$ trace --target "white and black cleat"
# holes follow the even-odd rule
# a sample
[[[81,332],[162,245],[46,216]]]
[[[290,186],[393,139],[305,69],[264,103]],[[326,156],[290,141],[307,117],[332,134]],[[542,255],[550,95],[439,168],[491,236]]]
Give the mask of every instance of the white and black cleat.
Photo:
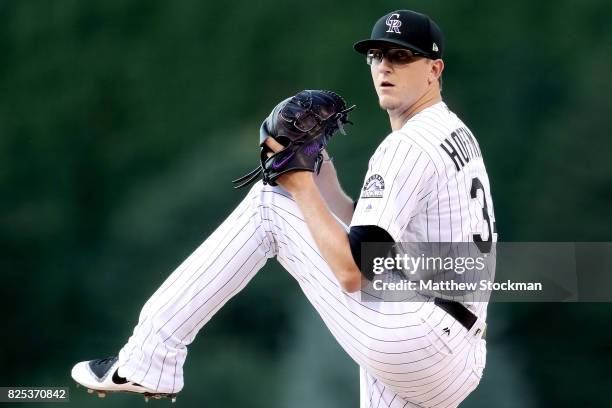
[[[160,393],[154,390],[150,389],[128,380],[118,375],[118,357],[107,358],[81,362],[75,365],[71,372],[71,376],[77,383],[77,387],[81,385],[86,388],[88,393],[92,394],[96,392],[99,398],[104,398],[108,392],[129,392],[144,395],[146,402],[150,398],[154,398],[159,399],[164,398],[168,398],[175,402],[176,398],[176,394]]]

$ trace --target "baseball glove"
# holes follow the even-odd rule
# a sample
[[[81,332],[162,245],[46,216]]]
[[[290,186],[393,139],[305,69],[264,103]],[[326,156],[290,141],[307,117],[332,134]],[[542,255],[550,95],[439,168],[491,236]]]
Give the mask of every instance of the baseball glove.
[[[322,162],[322,152],[332,136],[339,131],[345,135],[343,125],[350,122],[347,118],[349,112],[353,110],[355,106],[347,107],[343,98],[334,92],[322,90],[304,90],[278,104],[263,122],[260,128],[260,165],[252,171],[240,178],[233,181],[235,188],[240,188],[250,184],[262,175],[264,184],[277,185],[276,180],[283,174],[291,171],[302,170],[318,173]],[[264,141],[269,135],[285,148],[269,157],[271,151]]]

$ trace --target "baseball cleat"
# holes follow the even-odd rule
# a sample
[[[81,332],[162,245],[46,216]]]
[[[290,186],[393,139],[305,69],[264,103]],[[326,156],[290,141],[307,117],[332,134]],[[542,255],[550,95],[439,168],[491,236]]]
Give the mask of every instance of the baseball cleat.
[[[176,394],[160,393],[155,390],[147,388],[118,375],[118,357],[110,357],[108,358],[99,359],[77,363],[72,369],[71,374],[72,378],[77,382],[77,387],[82,386],[86,388],[89,394],[97,393],[99,398],[104,398],[108,392],[129,392],[143,395],[148,403],[149,398],[161,399],[162,398],[168,398],[175,402],[176,398]]]

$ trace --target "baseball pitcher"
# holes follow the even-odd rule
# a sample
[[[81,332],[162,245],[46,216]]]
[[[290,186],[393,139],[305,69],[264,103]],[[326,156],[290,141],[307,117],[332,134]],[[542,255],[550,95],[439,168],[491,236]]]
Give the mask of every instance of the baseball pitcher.
[[[299,284],[303,292],[341,346],[360,366],[360,407],[457,407],[477,386],[484,370],[486,302],[460,302],[416,292],[410,302],[365,301],[362,291],[365,273],[361,264],[363,242],[473,242],[485,251],[497,238],[489,181],[478,142],[471,131],[441,100],[444,43],[440,27],[426,15],[401,9],[379,18],[368,39],[354,43],[354,49],[365,56],[381,108],[388,113],[391,128],[370,159],[360,196],[353,200],[343,193],[325,147],[336,132],[343,132],[352,108],[340,96],[330,91],[305,90],[279,103],[261,125],[259,167],[235,182],[237,187],[252,185],[244,199],[225,221],[175,270],[144,305],[131,337],[115,357],[79,362],[72,370],[73,380],[101,396],[113,391],[134,392],[149,397],[174,399],[183,387],[183,368],[188,348],[204,325],[259,272],[270,258],[275,258]]]

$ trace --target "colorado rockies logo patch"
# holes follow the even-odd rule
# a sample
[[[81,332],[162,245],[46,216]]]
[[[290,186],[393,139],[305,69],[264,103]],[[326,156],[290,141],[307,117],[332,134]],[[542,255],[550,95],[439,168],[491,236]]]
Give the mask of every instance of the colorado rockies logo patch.
[[[378,174],[374,174],[367,179],[362,190],[361,198],[382,198],[385,186],[384,179]]]
[[[400,30],[399,32],[399,28],[402,24],[402,23],[398,18],[401,16],[397,13],[392,13],[394,14],[389,15],[385,22],[385,24],[389,27],[387,31],[385,32],[391,33],[395,32],[393,33],[401,34]]]

